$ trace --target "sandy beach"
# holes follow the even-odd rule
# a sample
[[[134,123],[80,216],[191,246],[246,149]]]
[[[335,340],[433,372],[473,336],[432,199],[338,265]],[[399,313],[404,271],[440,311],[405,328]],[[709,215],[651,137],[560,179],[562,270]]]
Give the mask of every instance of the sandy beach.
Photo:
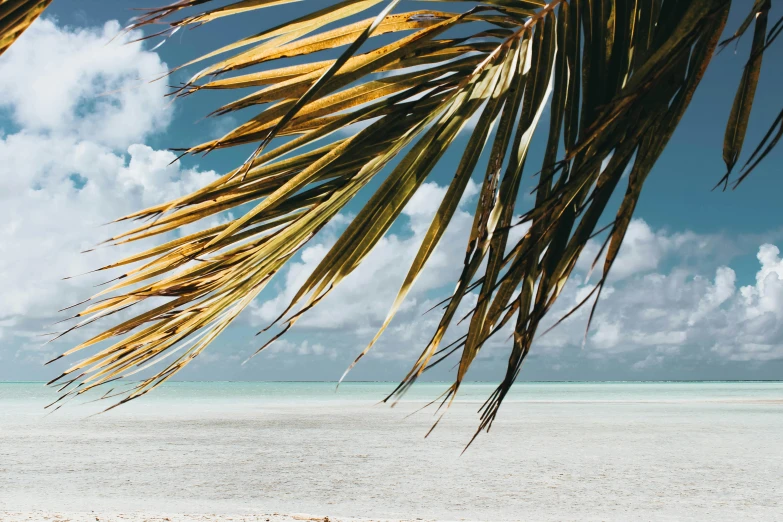
[[[50,396],[39,386],[31,399],[29,390],[0,390],[0,519],[11,522],[40,520],[105,521],[208,521],[373,520],[476,521],[781,520],[783,516],[783,386],[674,388],[530,388],[508,402],[490,435],[483,435],[461,456],[461,451],[474,431],[482,388],[455,405],[429,438],[423,438],[435,417],[426,411],[407,417],[423,404],[419,399],[440,389],[432,386],[393,409],[375,404],[381,389],[334,391],[309,390],[209,388],[206,384],[162,389],[159,394],[103,415],[88,417],[95,405],[68,407],[53,415],[43,416],[37,402]]]
[[[326,517],[301,514],[294,514],[288,515],[276,513],[249,515],[190,514],[119,513],[60,513],[38,512],[0,512],[0,520],[11,522],[94,522],[98,521],[103,522],[309,522],[393,522],[387,519],[366,519]],[[414,519],[419,522],[425,519]]]

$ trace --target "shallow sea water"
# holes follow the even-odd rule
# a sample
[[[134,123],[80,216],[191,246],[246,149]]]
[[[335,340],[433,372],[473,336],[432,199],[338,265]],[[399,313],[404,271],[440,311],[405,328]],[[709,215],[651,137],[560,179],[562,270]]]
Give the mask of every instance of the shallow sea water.
[[[0,383],[0,511],[207,513],[301,512],[332,516],[456,520],[783,520],[783,383],[520,383],[512,391],[492,429],[461,454],[479,421],[476,411],[495,386],[469,383],[434,432],[423,438],[434,420],[432,409],[412,414],[443,391],[445,384],[418,384],[396,408],[376,404],[395,386],[389,383],[345,383],[336,394],[330,383],[170,383],[149,396],[102,415],[89,416],[108,404],[71,404],[48,416],[41,408],[55,396],[39,383]]]

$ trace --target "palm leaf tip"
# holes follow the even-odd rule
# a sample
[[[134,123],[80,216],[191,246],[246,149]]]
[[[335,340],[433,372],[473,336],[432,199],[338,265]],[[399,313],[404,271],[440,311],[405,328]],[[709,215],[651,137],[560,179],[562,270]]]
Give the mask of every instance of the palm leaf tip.
[[[459,155],[443,198],[385,320],[356,361],[366,355],[392,320],[442,239],[471,180],[477,178],[481,187],[455,292],[442,303],[444,310],[433,336],[390,399],[396,399],[426,371],[448,358],[456,358],[456,377],[443,399],[450,404],[482,349],[498,334],[512,338],[506,371],[482,410],[479,429],[489,429],[532,347],[541,322],[549,315],[589,241],[605,232],[595,296],[599,296],[616,259],[646,179],[679,122],[717,47],[729,9],[728,0],[668,1],[658,10],[653,2],[624,3],[577,0],[466,3],[463,11],[391,12],[396,3],[377,0],[346,0],[225,46],[189,63],[211,60],[176,96],[208,89],[255,89],[216,111],[221,115],[247,109],[256,114],[220,139],[189,148],[189,154],[254,143],[257,151],[243,164],[195,192],[127,217],[142,223],[111,241],[120,244],[170,232],[232,210],[239,216],[227,222],[174,238],[106,267],[131,267],[81,313],[74,330],[123,310],[158,301],[69,351],[74,352],[112,342],[68,369],[65,375],[80,375],[66,395],[71,397],[161,362],[163,369],[134,385],[121,401],[138,398],[168,379],[200,354],[304,247],[367,186],[377,187],[292,299],[278,322],[282,327],[273,342],[322,301],[363,262],[446,155]],[[210,0],[186,0],[143,14],[133,26],[167,22],[170,28],[197,25],[286,2],[244,0],[168,22],[186,7],[203,9]],[[549,128],[541,164],[527,166],[532,139],[542,119]],[[465,318],[467,333],[443,347],[470,294],[476,298]],[[538,172],[533,207],[520,211],[526,171]],[[518,240],[510,231],[521,223],[528,229]],[[469,121],[476,125],[464,141],[460,136]],[[780,137],[773,133],[765,137],[767,147]],[[378,33],[389,43],[375,44]],[[310,62],[289,63],[305,56]],[[751,159],[765,156],[762,148]]]
[[[0,3],[0,56],[4,53],[44,11],[53,0],[2,0]]]

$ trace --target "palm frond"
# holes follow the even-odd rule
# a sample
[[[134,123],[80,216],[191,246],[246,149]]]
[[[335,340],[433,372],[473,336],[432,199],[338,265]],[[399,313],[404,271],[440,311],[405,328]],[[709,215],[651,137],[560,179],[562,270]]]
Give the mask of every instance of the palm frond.
[[[41,14],[48,6],[52,0],[0,0],[0,55],[2,55]]]
[[[752,108],[761,69],[764,51],[777,39],[783,29],[783,16],[767,31],[769,12],[771,8],[771,0],[756,0],[745,20],[733,35],[719,44],[721,49],[738,39],[746,32],[752,21],[754,25],[754,31],[750,54],[741,78],[728,121],[724,141],[723,157],[728,170],[718,184],[727,187],[733,169],[737,162],[741,152]],[[781,116],[778,116],[763,139],[743,166],[739,177],[734,184],[734,189],[749,175],[777,144],[783,133],[783,126],[781,126]],[[774,129],[779,126],[780,130],[773,136]]]
[[[102,268],[108,269],[143,261],[96,295],[72,330],[160,297],[166,301],[123,321],[63,354],[69,355],[112,338],[118,341],[71,367],[52,383],[65,384],[62,398],[76,395],[165,360],[163,370],[136,383],[120,404],[148,393],[198,356],[265,287],[282,268],[373,179],[381,183],[297,293],[279,320],[283,335],[362,263],[446,153],[455,153],[457,138],[469,121],[476,122],[444,196],[387,317],[357,361],[368,352],[394,316],[450,224],[471,177],[481,176],[481,188],[460,276],[434,335],[390,399],[400,395],[428,369],[448,357],[458,357],[457,374],[443,400],[452,401],[478,353],[491,337],[504,330],[513,332],[506,373],[482,410],[480,429],[489,429],[530,350],[542,319],[549,313],[590,239],[605,232],[600,278],[591,296],[594,309],[628,228],[645,181],[683,115],[717,47],[729,10],[729,0],[644,0],[636,2],[581,0],[467,2],[464,11],[420,10],[393,14],[394,1],[346,0],[237,41],[188,63],[214,60],[175,93],[181,97],[203,90],[253,88],[257,90],[215,110],[218,115],[256,108],[257,114],[221,138],[191,147],[189,154],[254,143],[258,149],[245,163],[193,193],[121,218],[142,223],[108,242],[118,244],[163,234],[232,209],[241,215],[232,221],[181,237]],[[242,0],[167,22],[185,8],[202,8],[211,0],[186,0],[144,13],[131,28],[166,22],[164,33],[280,4],[287,0]],[[726,155],[735,163],[742,144],[764,40],[754,37],[754,49],[732,115]],[[542,120],[549,126],[544,160],[527,171],[537,173],[534,205],[517,220],[520,191],[533,136]],[[465,297],[477,291],[467,334],[448,346],[441,345]],[[286,59],[346,47],[336,58],[289,64]],[[521,222],[530,226],[523,238],[512,243],[510,229]],[[365,49],[381,33],[394,36],[393,42]],[[488,159],[485,169],[476,174],[483,153]],[[621,194],[618,208],[609,206],[614,194]],[[756,16],[757,33],[765,29]],[[606,228],[600,221],[614,214]],[[752,160],[767,154],[759,148]]]

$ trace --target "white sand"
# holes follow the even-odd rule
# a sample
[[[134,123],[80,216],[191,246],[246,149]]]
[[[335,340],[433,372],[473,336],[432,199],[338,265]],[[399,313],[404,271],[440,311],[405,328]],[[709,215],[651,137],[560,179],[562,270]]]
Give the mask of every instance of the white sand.
[[[247,515],[191,514],[116,513],[59,513],[37,512],[7,512],[0,512],[0,520],[7,522],[304,522],[393,522],[385,519],[363,519],[324,517],[308,515],[287,515],[275,513],[269,514]],[[418,522],[424,519],[415,519]]]
[[[44,418],[37,412],[4,407],[0,399],[0,520],[149,521],[306,521],[279,513],[311,513],[331,520],[534,520],[663,520],[783,520],[783,403],[767,402],[509,403],[490,434],[481,436],[463,456],[459,455],[476,424],[476,404],[457,404],[429,439],[422,438],[434,418],[426,413],[403,419],[419,404],[404,404],[393,410],[363,402],[291,403],[265,402],[218,407],[213,404],[152,402],[121,408],[107,415],[87,418],[79,408]]]

